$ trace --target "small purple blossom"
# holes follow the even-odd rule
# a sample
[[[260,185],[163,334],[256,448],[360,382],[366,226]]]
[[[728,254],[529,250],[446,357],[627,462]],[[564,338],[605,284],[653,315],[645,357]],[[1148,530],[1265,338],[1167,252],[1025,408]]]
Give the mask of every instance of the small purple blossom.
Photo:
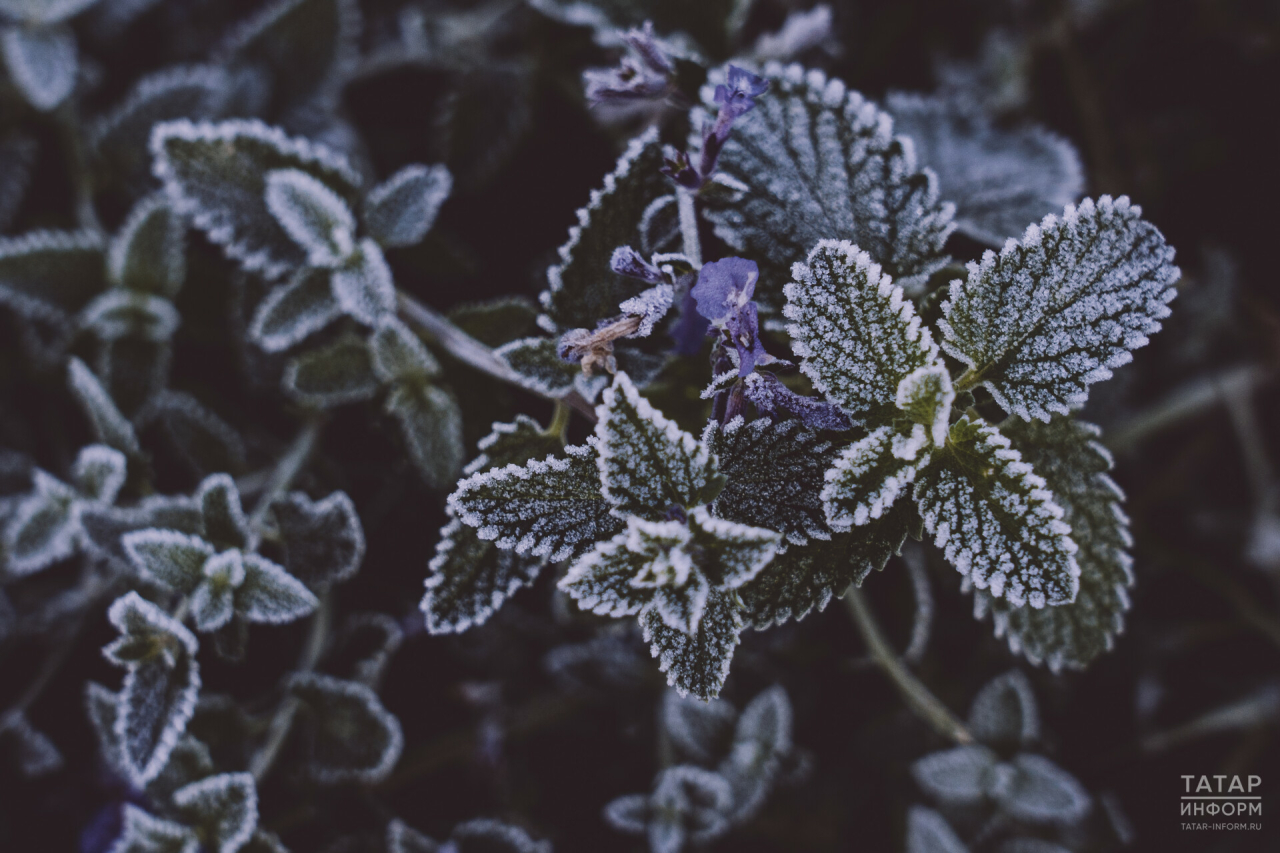
[[[646,22],[642,28],[634,28],[622,34],[622,38],[631,51],[620,60],[617,67],[590,69],[583,72],[587,100],[594,105],[609,102],[656,100],[664,99],[673,89],[674,67],[654,35],[651,22]]]
[[[691,292],[697,304],[697,311],[721,331],[725,341],[737,351],[739,375],[745,376],[751,373],[758,364],[767,364],[773,361],[764,348],[759,335],[759,322],[757,305],[751,300],[759,274],[757,263],[741,258],[731,257],[706,264],[701,269],[698,282]]]
[[[618,274],[637,279],[653,284],[667,283],[667,278],[658,267],[646,260],[636,250],[629,246],[619,246],[612,254],[610,264],[612,271]]]
[[[773,373],[759,372],[747,378],[744,384],[746,398],[752,402],[761,415],[777,419],[781,411],[795,416],[807,426],[821,430],[845,431],[855,426],[849,416],[831,403],[798,394],[785,386]]]
[[[701,154],[696,169],[685,152],[667,157],[661,171],[681,185],[695,190],[704,185],[714,173],[721,153],[736,120],[755,107],[755,99],[766,92],[770,82],[758,75],[734,65],[729,65],[725,83],[717,85],[714,94],[714,102],[720,106],[715,121],[704,125]]]
[[[700,351],[709,329],[709,322],[696,309],[696,300],[689,285],[693,279],[693,273],[682,276],[682,285],[686,287],[682,300],[679,319],[670,327],[669,333],[675,342],[674,351],[677,355],[690,356],[695,355]]]
[[[714,94],[714,102],[720,105],[718,120],[731,122],[755,107],[754,99],[765,93],[769,86],[769,82],[760,76],[734,65],[729,65],[725,84],[717,85]]]

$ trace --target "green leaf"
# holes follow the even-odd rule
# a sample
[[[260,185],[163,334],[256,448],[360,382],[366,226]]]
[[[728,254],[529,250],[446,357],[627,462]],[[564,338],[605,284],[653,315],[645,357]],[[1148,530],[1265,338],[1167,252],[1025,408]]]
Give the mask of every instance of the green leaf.
[[[969,848],[963,843],[943,817],[936,811],[920,806],[913,806],[909,809],[906,842],[906,853],[969,853]]]
[[[34,231],[17,237],[0,237],[0,303],[25,316],[53,315],[67,319],[78,312],[104,288],[104,244],[101,237],[91,232]]]
[[[493,352],[518,374],[522,385],[540,394],[556,396],[566,393],[574,387],[575,380],[583,374],[580,364],[562,359],[558,352],[558,342],[555,338],[543,337],[528,337],[508,342],[498,348]]]
[[[986,746],[970,744],[930,754],[914,762],[911,768],[912,775],[922,790],[943,803],[955,806],[971,806],[981,804],[986,798],[993,780],[993,773],[999,761],[998,756]]]
[[[403,747],[403,737],[399,721],[383,707],[376,694],[365,685],[314,673],[296,673],[288,679],[288,690],[303,702],[307,718],[304,733],[310,758],[307,773],[320,784],[356,783],[373,785],[386,778],[398,760]]]
[[[779,684],[756,695],[744,709],[738,721],[730,753],[717,769],[733,788],[733,806],[731,820],[736,823],[745,822],[758,812],[773,787],[782,767],[782,762],[792,752],[792,708],[785,689]]]
[[[1030,746],[1039,736],[1040,726],[1036,700],[1029,679],[1018,670],[1012,670],[987,683],[974,698],[968,717],[969,730],[980,742],[996,748],[1013,750]]]
[[[203,634],[225,628],[236,614],[236,591],[244,582],[246,573],[244,555],[233,549],[217,554],[206,561],[201,569],[203,577],[190,596],[190,610],[194,627]]]
[[[953,206],[939,201],[935,177],[930,170],[918,167],[912,145],[892,134],[892,118],[838,80],[828,78],[820,71],[770,63],[763,69],[771,87],[754,109],[736,121],[719,158],[719,181],[737,189],[738,193],[706,194],[705,215],[714,223],[717,236],[745,255],[766,263],[756,297],[764,313],[777,311],[779,299],[768,287],[783,280],[787,269],[821,240],[848,241],[858,245],[905,289],[917,290],[932,272],[944,265],[943,247],[952,229]],[[724,82],[724,71],[718,69],[709,77],[709,84]],[[713,110],[711,85],[704,88],[706,109]]]
[[[940,324],[945,351],[970,365],[970,373],[985,384],[1003,409],[1024,419],[1036,418],[1047,422],[1052,413],[1066,413],[1086,402],[1089,385],[1110,377],[1113,369],[1131,361],[1131,351],[1147,344],[1149,335],[1159,330],[1181,272],[1172,264],[1174,253],[1156,228],[1140,218],[1142,209],[1123,197],[1102,196],[1096,203],[1090,199],[1067,207],[1061,217],[1049,215],[1038,225],[1031,225],[1020,242],[1007,244],[998,256],[988,250],[980,264],[970,263],[968,281],[953,280]]]
[[[684,695],[690,693],[705,701],[717,697],[728,674],[733,653],[743,626],[737,594],[713,589],[708,594],[705,609],[695,636],[669,627],[655,608],[645,611],[640,618],[645,640],[650,644],[651,653],[659,660],[661,670],[667,674],[668,684]]]
[[[896,404],[910,422],[924,426],[931,442],[936,446],[941,446],[945,443],[949,430],[949,417],[956,396],[947,370],[941,362],[922,367],[904,377],[899,384],[896,396]]]
[[[564,448],[559,436],[545,431],[537,421],[526,415],[518,414],[512,423],[494,422],[491,433],[477,442],[477,449],[482,452],[463,469],[464,474],[470,475],[481,471],[502,468],[511,464],[522,465],[530,459],[540,458],[560,452]]]
[[[286,367],[281,381],[285,392],[297,402],[318,408],[328,408],[371,399],[379,388],[368,344],[364,339],[354,334],[345,334],[329,344],[303,352],[291,358]]]
[[[33,490],[20,500],[5,523],[3,539],[6,573],[12,577],[21,577],[33,574],[75,554],[80,538],[79,497],[76,490],[37,468],[33,473]]]
[[[1091,801],[1087,792],[1076,778],[1045,757],[1023,753],[1016,756],[1007,764],[991,783],[991,794],[1003,812],[1018,820],[1036,824],[1056,825],[1071,824],[1083,818],[1090,809]]]
[[[307,253],[307,264],[317,267],[335,267],[354,250],[356,224],[354,215],[345,201],[321,181],[306,172],[295,169],[278,169],[266,173],[264,198],[267,208],[287,234]]]
[[[319,605],[319,600],[302,582],[274,563],[256,554],[244,554],[245,577],[242,585],[235,589],[235,610],[238,615],[252,623],[273,624],[283,624],[294,621],[313,612]]]
[[[704,446],[653,407],[637,390],[625,373],[618,373],[612,386],[604,391],[601,404],[596,408],[597,420],[595,431],[602,494],[622,517],[632,514],[651,519],[662,518],[670,506],[692,507],[706,502],[706,491],[715,474],[715,463]]]
[[[244,442],[233,427],[203,405],[193,396],[184,392],[165,390],[148,399],[143,419],[149,424],[156,424],[181,458],[197,476],[216,471],[242,472],[246,466]]]
[[[444,165],[425,166],[420,164],[413,164],[405,167],[369,192],[364,201],[364,224],[370,235],[385,247],[404,247],[418,244],[434,224],[439,209],[452,190],[452,177]]]
[[[158,343],[168,342],[177,329],[181,318],[171,302],[163,297],[131,291],[123,288],[114,288],[101,294],[88,304],[82,312],[79,319],[82,326],[91,330],[103,342],[112,343],[123,338],[135,338],[143,342]]]
[[[203,532],[203,523],[198,506],[189,497],[152,495],[134,506],[126,508],[98,506],[85,506],[81,513],[85,549],[96,558],[106,561],[113,571],[127,574],[132,571],[132,561],[126,552],[122,540],[123,536],[132,531],[152,528],[165,529],[198,536]]]
[[[123,813],[123,828],[119,837],[111,849],[111,853],[200,853],[201,847],[200,840],[194,830],[182,824],[156,817],[132,804],[126,802]]]
[[[255,831],[258,821],[258,797],[253,776],[248,773],[222,773],[185,786],[173,794],[173,805],[185,822],[199,828],[202,842],[212,853],[237,853],[248,841]]]
[[[387,398],[386,407],[399,423],[410,456],[427,484],[434,488],[444,488],[454,482],[462,466],[464,450],[460,409],[454,397],[447,391],[434,385],[402,382],[394,387]]]
[[[1119,506],[1124,496],[1107,472],[1112,468],[1112,456],[1098,441],[1098,427],[1057,416],[1048,424],[1012,421],[1004,426],[1005,433],[1046,482],[1064,512],[1063,520],[1072,529],[1072,539],[1080,546],[1074,557],[1080,569],[1079,590],[1073,603],[1040,610],[1016,609],[980,590],[975,590],[975,613],[991,613],[998,636],[1006,636],[1011,649],[1034,663],[1044,662],[1055,672],[1065,667],[1082,668],[1110,648],[1123,627],[1124,612],[1129,608],[1128,589],[1133,585],[1132,560],[1128,552],[1132,544],[1127,518]]]
[[[134,207],[110,245],[107,256],[108,277],[112,283],[135,293],[148,294],[174,299],[186,277],[185,244],[186,226],[163,194],[157,193],[145,198]]]
[[[251,540],[252,530],[242,508],[239,492],[234,480],[228,474],[215,474],[204,479],[198,487],[195,498],[201,509],[205,538],[219,550],[246,547]]]
[[[508,598],[521,588],[534,582],[545,564],[544,560],[496,547],[492,542],[480,539],[475,530],[454,517],[441,529],[434,556],[428,565],[427,591],[421,603],[428,631],[433,634],[459,633],[485,623]]]
[[[620,617],[638,614],[650,604],[654,596],[653,583],[646,586],[634,583],[647,570],[651,573],[683,571],[686,581],[691,573],[691,562],[686,549],[678,549],[674,557],[681,561],[678,569],[672,565],[675,561],[664,553],[667,543],[656,536],[653,528],[675,527],[675,542],[677,546],[688,542],[687,528],[675,522],[655,523],[632,517],[628,522],[628,529],[605,541],[599,543],[575,562],[557,586],[576,600],[582,609],[603,616]],[[696,588],[702,602],[698,615],[699,620],[705,606],[708,589],[704,578]],[[660,567],[653,567],[656,559],[664,560]],[[634,538],[637,548],[629,547]]]
[[[77,358],[73,357],[68,360],[67,371],[69,389],[88,417],[98,440],[130,456],[136,456],[142,452],[133,426],[121,413],[96,376]]]
[[[152,528],[125,533],[121,538],[123,548],[135,570],[143,576],[156,581],[182,594],[190,594],[203,578],[204,564],[217,552],[213,546],[200,537],[169,530]]]
[[[827,474],[821,497],[831,529],[842,531],[865,525],[889,512],[899,497],[910,492],[912,484],[930,462],[934,451],[923,426],[916,423],[909,433],[903,433],[893,426],[881,426],[843,450]]]
[[[307,140],[287,137],[282,131],[253,120],[234,120],[213,124],[179,120],[156,125],[151,138],[155,174],[163,183],[173,206],[244,269],[261,273],[268,278],[278,278],[306,262],[306,256],[269,211],[265,198],[267,174],[278,169],[300,169],[323,183],[351,206],[357,201],[360,178],[341,155]]]
[[[578,224],[570,228],[568,241],[558,250],[562,262],[547,269],[548,289],[541,294],[540,301],[545,314],[540,323],[549,332],[580,328],[594,328],[599,320],[616,315],[619,304],[646,289],[646,283],[612,273],[610,265],[611,255],[618,246],[637,243],[643,215],[652,201],[671,192],[669,182],[659,171],[664,159],[656,127],[631,140],[613,172],[606,176],[603,189],[592,191],[589,204],[577,212]]]
[[[533,336],[538,332],[536,303],[522,296],[508,296],[477,303],[468,303],[454,307],[448,313],[449,319],[465,332],[488,346],[496,348],[517,339]]]
[[[413,331],[392,315],[386,315],[379,319],[370,338],[369,344],[372,355],[372,365],[378,379],[385,383],[408,382],[424,382],[436,378],[441,372],[440,365]]]
[[[65,100],[74,88],[79,67],[75,35],[69,27],[54,24],[45,26],[8,26],[0,31],[0,48],[10,79],[28,102],[40,112],[49,112]]]
[[[805,264],[798,263],[791,269],[795,280],[784,288],[787,303],[783,311],[788,320],[793,352],[802,359],[801,370],[812,379],[815,388],[854,417],[878,422],[895,416],[899,384],[906,375],[937,362],[938,348],[909,300],[865,251],[850,243],[822,240],[812,249]]]
[[[273,288],[257,307],[248,331],[249,336],[264,351],[272,353],[286,350],[328,325],[343,314],[342,307],[334,294],[331,282],[332,271],[305,267],[299,269],[287,283]]]
[[[377,243],[367,238],[360,242],[358,249],[344,265],[334,270],[331,280],[333,292],[344,313],[366,326],[375,327],[380,319],[394,312],[396,303],[395,287],[391,271]]]
[[[1028,603],[1034,609],[1071,603],[1077,595],[1080,571],[1075,558],[1077,547],[1063,513],[1046,484],[995,427],[965,417],[952,427],[947,446],[936,454],[933,462],[916,476],[915,498],[926,527],[948,560],[972,585],[1019,608]]]
[[[358,571],[365,552],[365,539],[361,522],[351,499],[345,492],[335,492],[319,501],[313,501],[302,492],[292,492],[272,502],[270,511],[283,548],[283,562],[289,573],[312,588],[347,581]]]

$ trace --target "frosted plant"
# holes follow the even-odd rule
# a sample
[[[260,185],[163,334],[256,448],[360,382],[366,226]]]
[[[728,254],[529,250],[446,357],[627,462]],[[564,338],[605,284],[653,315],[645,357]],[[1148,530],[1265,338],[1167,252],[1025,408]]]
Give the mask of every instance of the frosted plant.
[[[0,41],[4,63],[11,81],[30,104],[41,111],[50,111],[64,101],[74,88],[79,68],[76,38],[68,22],[94,4],[97,0],[58,0],[51,2],[36,0],[6,0],[0,7]]]

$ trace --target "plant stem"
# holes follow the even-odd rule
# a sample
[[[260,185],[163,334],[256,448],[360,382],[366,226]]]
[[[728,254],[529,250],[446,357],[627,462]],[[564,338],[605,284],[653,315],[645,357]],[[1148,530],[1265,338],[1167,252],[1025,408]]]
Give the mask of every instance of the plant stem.
[[[972,390],[974,388],[982,382],[982,375],[983,371],[975,367],[970,367],[965,373],[953,381],[953,386],[956,393]]]
[[[963,723],[917,678],[905,666],[888,643],[860,590],[851,586],[844,596],[846,606],[872,657],[894,684],[913,711],[943,736],[959,744],[974,743],[974,738]]]
[[[684,252],[696,270],[702,266],[701,249],[697,218],[693,193],[684,186],[677,186],[676,191],[679,220]]]
[[[552,419],[544,431],[545,435],[558,437],[564,443],[566,432],[570,418],[570,410],[568,406],[561,402],[556,402]]]
[[[266,740],[252,758],[249,770],[259,784],[273,765],[289,734],[300,703],[294,695],[285,695],[269,724]],[[311,628],[294,674],[305,674],[313,671],[319,660],[327,640],[332,613],[331,594],[327,591],[320,596],[320,605],[311,618]]]
[[[494,378],[558,403],[564,403],[577,411],[593,424],[596,420],[594,408],[580,394],[572,390],[561,395],[552,395],[535,391],[525,385],[520,375],[494,354],[493,350],[464,332],[445,317],[401,290],[398,295],[400,315],[427,334],[435,343],[457,359]]]
[[[273,468],[249,518],[250,526],[256,537],[264,522],[271,503],[288,489],[301,471],[315,449],[323,422],[322,417],[316,416],[306,421],[288,449]]]

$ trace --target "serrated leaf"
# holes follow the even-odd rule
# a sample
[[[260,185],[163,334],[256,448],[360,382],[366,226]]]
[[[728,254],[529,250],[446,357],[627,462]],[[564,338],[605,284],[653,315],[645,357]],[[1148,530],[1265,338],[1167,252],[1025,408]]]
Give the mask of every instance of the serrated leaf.
[[[393,388],[386,401],[386,408],[398,421],[410,456],[427,484],[434,488],[442,488],[454,482],[462,466],[464,451],[460,408],[451,393],[437,386],[417,383],[400,383]]]
[[[248,773],[223,773],[185,786],[174,793],[173,804],[186,823],[200,827],[203,844],[214,853],[236,853],[248,842],[258,824],[258,797],[254,777]]]
[[[152,495],[133,507],[125,508],[92,506],[84,508],[81,514],[85,548],[94,556],[109,562],[114,570],[127,573],[132,570],[132,562],[125,550],[122,539],[125,534],[137,530],[156,528],[197,535],[203,531],[203,523],[198,506],[189,498],[182,496],[168,496]]]
[[[364,224],[370,235],[384,247],[403,247],[418,244],[433,225],[440,207],[452,190],[452,177],[444,165],[427,166],[419,164],[412,164],[403,168],[380,185],[370,190],[364,201]]]
[[[940,324],[945,351],[969,365],[971,375],[985,384],[1002,408],[1024,419],[1037,418],[1047,422],[1052,413],[1066,413],[1086,402],[1089,385],[1110,377],[1113,369],[1132,360],[1131,351],[1145,345],[1167,315],[1180,271],[1172,264],[1174,252],[1157,229],[1140,218],[1142,209],[1123,197],[1102,196],[1096,203],[1090,199],[1067,207],[1061,217],[1049,215],[1038,225],[1030,225],[1020,242],[1007,244],[1000,254],[985,252],[981,264],[970,263],[968,281],[953,280]]]
[[[390,314],[380,317],[369,340],[373,368],[377,378],[386,383],[403,382],[421,382],[436,378],[441,372],[440,365],[423,344],[416,334],[397,318]]]
[[[738,721],[730,753],[717,770],[730,784],[733,790],[733,821],[740,823],[756,813],[772,788],[783,760],[792,751],[792,711],[790,701],[783,687],[776,685],[756,695],[744,709]]]
[[[174,121],[156,125],[151,138],[155,174],[163,183],[173,205],[244,269],[261,273],[268,278],[277,278],[305,263],[306,257],[268,210],[265,200],[266,174],[278,169],[298,169],[321,181],[350,205],[357,201],[360,178],[341,155],[306,140],[293,138],[258,121],[235,120],[218,123]]]
[[[1123,617],[1129,606],[1128,589],[1133,585],[1132,560],[1128,552],[1132,544],[1127,518],[1119,505],[1124,495],[1108,474],[1112,466],[1111,455],[1098,441],[1099,430],[1093,425],[1058,417],[1047,424],[1013,421],[1005,425],[1005,432],[1045,481],[1064,511],[1063,521],[1071,527],[1073,540],[1080,546],[1074,557],[1080,569],[1079,590],[1073,603],[1043,610],[1013,609],[980,590],[975,590],[975,613],[991,612],[998,636],[1006,636],[1011,649],[1036,664],[1043,661],[1055,672],[1064,667],[1081,668],[1112,647],[1116,635],[1123,629]]]
[[[105,247],[101,236],[87,231],[34,231],[17,237],[0,237],[0,302],[25,317],[68,318],[81,310],[106,285],[103,271]]]
[[[256,554],[244,554],[243,558],[246,572],[244,582],[235,589],[235,610],[238,615],[250,622],[269,624],[283,624],[294,621],[313,612],[319,605],[319,600],[302,582],[274,563]]]
[[[363,338],[352,334],[345,334],[329,344],[300,353],[288,362],[281,380],[285,393],[300,403],[318,408],[328,408],[371,399],[379,388],[368,344]]]
[[[825,482],[820,495],[829,525],[835,531],[848,531],[880,518],[891,510],[898,498],[910,492],[912,484],[931,461],[934,450],[923,425],[915,424],[906,434],[894,426],[882,426],[845,448],[825,475]]]
[[[729,827],[727,814],[732,807],[732,790],[727,781],[716,773],[688,764],[665,769],[655,781],[655,789],[649,799],[648,837],[652,853],[678,853],[686,842],[701,844],[723,835]]]
[[[1021,754],[1015,756],[993,782],[991,794],[1003,811],[1015,818],[1033,823],[1054,824],[1070,824],[1082,818],[1090,808],[1090,796],[1074,777],[1043,756]]]
[[[823,239],[814,246],[805,263],[792,267],[793,281],[784,288],[787,303],[782,313],[788,318],[793,352],[802,359],[801,369],[812,380],[815,388],[853,417],[885,420],[896,410],[899,383],[907,374],[937,362],[938,348],[911,303],[867,253],[851,243]]]
[[[287,234],[306,252],[308,265],[319,267],[335,267],[353,251],[356,226],[354,215],[346,202],[324,183],[307,173],[296,169],[279,169],[266,173],[264,198],[267,208]]]
[[[120,836],[108,853],[199,853],[201,847],[200,840],[194,830],[182,824],[156,817],[130,803],[125,803],[123,814],[123,828]]]
[[[604,391],[601,404],[596,408],[597,420],[595,430],[602,493],[620,515],[632,514],[651,519],[661,519],[669,506],[692,507],[705,502],[705,492],[715,473],[715,465],[706,448],[650,404],[637,390],[625,373],[617,373],[612,386]]]
[[[302,492],[292,492],[273,501],[270,511],[283,547],[283,562],[289,573],[309,586],[315,587],[342,582],[349,579],[358,571],[365,552],[365,539],[361,522],[350,497],[345,492],[335,492],[319,501],[313,501]]]
[[[545,337],[527,337],[506,343],[496,349],[493,353],[517,373],[523,386],[540,394],[556,396],[566,393],[574,387],[575,380],[583,373],[580,364],[563,359],[559,356],[557,339]]]
[[[203,536],[219,550],[245,547],[251,539],[252,530],[242,508],[239,491],[233,479],[228,474],[215,474],[204,479],[200,484],[195,495],[196,502],[200,505],[204,529]]]
[[[924,791],[944,803],[952,805],[973,805],[981,803],[986,797],[998,759],[995,753],[981,745],[968,745],[930,754],[916,761],[911,768],[912,776]]]
[[[270,353],[283,351],[297,344],[310,335],[325,327],[342,315],[343,309],[334,293],[331,281],[332,271],[305,267],[298,270],[287,283],[273,288],[258,306],[248,330],[249,335],[259,347]]]
[[[475,530],[452,518],[441,531],[435,555],[428,565],[427,591],[421,603],[428,631],[433,634],[458,633],[482,624],[516,591],[534,582],[545,564],[543,560],[498,548],[491,542],[480,539]]]
[[[986,114],[963,100],[892,92],[886,99],[886,109],[893,115],[895,132],[912,138],[919,163],[936,172],[940,197],[955,204],[957,229],[976,240],[996,247],[1021,233],[1028,224],[1073,203],[1084,189],[1084,177],[1077,151],[1068,141],[1034,124],[998,129]]]
[[[1012,670],[987,683],[975,697],[969,713],[968,726],[974,737],[985,744],[1001,747],[1026,747],[1039,737],[1039,718],[1035,697],[1028,679],[1019,670]]]
[[[307,730],[310,761],[308,772],[318,783],[327,784],[350,782],[374,784],[387,777],[399,758],[403,745],[403,737],[399,721],[383,707],[376,694],[365,685],[314,673],[306,674],[297,673],[290,677],[288,684],[290,692],[305,704],[311,724]]]
[[[198,643],[189,630],[133,591],[115,601],[108,610],[108,617],[123,636],[103,650],[108,657],[128,669],[118,699],[114,733],[119,744],[122,769],[133,784],[143,786],[161,772],[193,713],[201,683],[195,655]]]
[[[824,239],[854,242],[902,286],[914,290],[945,263],[942,248],[952,229],[953,206],[939,201],[934,173],[917,165],[913,146],[892,134],[892,118],[836,79],[829,80],[820,71],[769,63],[764,70],[770,88],[753,110],[736,121],[719,158],[720,179],[742,190],[738,193],[708,195],[705,214],[715,225],[716,234],[733,248],[772,267],[763,274],[756,296],[764,313],[778,310],[780,299],[768,289],[795,262],[800,262],[814,245]],[[709,84],[723,83],[723,70],[709,77]],[[710,86],[704,88],[706,108],[712,108]]]
[[[914,493],[925,526],[950,563],[974,586],[1019,608],[1028,603],[1034,609],[1071,603],[1077,595],[1080,571],[1070,527],[1063,521],[1064,513],[1042,479],[995,427],[965,417],[953,426],[946,447],[934,454],[934,461],[917,475]]]
[[[664,695],[661,713],[661,722],[667,737],[680,753],[692,761],[702,764],[711,764],[728,751],[733,739],[733,731],[737,713],[733,705],[721,698],[708,702],[681,696],[678,692],[668,689]]]
[[[391,271],[377,243],[367,238],[360,242],[358,250],[347,263],[332,272],[331,285],[336,299],[343,312],[364,325],[374,328],[380,319],[395,311],[396,300],[395,287]]]
[[[185,248],[186,225],[172,208],[163,194],[156,193],[145,198],[134,207],[110,245],[107,256],[108,277],[112,283],[133,292],[172,299],[179,291],[186,275]]]
[[[645,283],[613,273],[609,261],[617,246],[637,243],[643,214],[653,200],[670,193],[669,182],[659,171],[663,160],[657,129],[653,128],[632,140],[613,171],[606,178],[602,189],[592,191],[589,204],[577,212],[578,224],[570,228],[568,241],[558,250],[562,262],[547,269],[548,289],[541,294],[540,301],[545,314],[540,323],[548,331],[561,331],[576,328],[594,328],[598,321],[616,314],[620,303],[646,289]]]
[[[468,334],[485,344],[495,348],[514,340],[531,336],[538,332],[536,302],[519,295],[502,297],[482,302],[461,304],[449,310],[448,316],[451,321]]]
[[[98,440],[128,455],[137,455],[142,451],[132,424],[121,413],[97,377],[78,358],[72,357],[67,362],[67,373],[69,389],[88,417]]]
[[[825,473],[836,455],[832,444],[821,439],[796,420],[774,421],[764,418],[747,423],[740,417],[722,425],[712,420],[703,433],[702,442],[717,459],[717,466],[727,483],[710,507],[715,515],[735,522],[774,529],[783,534],[785,543],[800,545],[830,538],[819,494]]]
[[[697,634],[693,636],[669,627],[655,609],[646,610],[640,618],[645,640],[650,646],[651,653],[659,660],[660,669],[667,674],[668,684],[683,694],[690,693],[702,699],[716,698],[728,674],[730,664],[743,624],[736,593],[710,590]]]
[[[662,567],[682,572],[686,578],[680,583],[686,585],[692,562],[685,550],[676,551],[682,561],[679,567],[671,566],[677,560],[649,550],[655,532],[643,530],[645,525],[652,527],[675,525],[676,545],[684,544],[688,541],[687,529],[675,522],[655,523],[633,517],[628,520],[628,529],[609,540],[600,542],[575,562],[557,586],[576,600],[581,608],[599,615],[616,617],[636,615],[650,605],[655,595],[654,584],[642,585],[634,582],[659,559],[664,559]],[[699,621],[705,608],[708,592],[706,582],[699,573]],[[634,531],[637,539],[637,548],[629,547]]]
[[[79,65],[75,35],[70,28],[55,24],[46,26],[9,26],[0,31],[0,47],[10,78],[28,102],[41,112],[48,112],[64,101],[74,88]]]
[[[518,414],[512,423],[495,422],[489,435],[477,441],[477,449],[482,452],[464,467],[463,473],[469,476],[480,471],[502,468],[510,464],[522,465],[530,459],[540,458],[560,452],[564,448],[560,436],[546,432],[538,422],[527,415]]]
[[[969,849],[960,839],[942,816],[936,811],[919,806],[912,806],[909,810],[908,815],[906,845],[906,853],[969,853]]]
[[[33,491],[18,502],[12,514],[6,521],[3,538],[6,573],[12,577],[23,577],[39,571],[74,554],[78,545],[80,525],[79,520],[79,497],[75,490],[43,471],[37,470],[33,472]]]

